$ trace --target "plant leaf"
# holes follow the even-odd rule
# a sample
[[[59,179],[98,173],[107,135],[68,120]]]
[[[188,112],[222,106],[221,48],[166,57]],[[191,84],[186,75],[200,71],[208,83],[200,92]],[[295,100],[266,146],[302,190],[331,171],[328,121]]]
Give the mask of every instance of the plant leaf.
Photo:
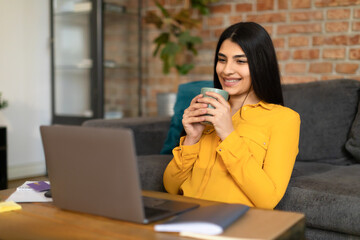
[[[161,53],[161,57],[166,56],[175,56],[179,51],[180,53],[181,47],[179,45],[173,42],[167,42],[163,49]]]
[[[217,0],[191,0],[191,6],[192,8],[196,8],[198,9],[200,14],[203,15],[209,15],[210,13],[209,7],[207,6],[211,3],[219,1]]]
[[[185,64],[181,65],[176,65],[176,68],[179,73],[179,74],[184,75],[188,74],[189,71],[194,68],[194,64]]]
[[[188,50],[189,49],[194,48],[194,45],[202,43],[202,39],[199,37],[195,36],[191,36],[189,31],[185,31],[180,34],[178,40],[179,38],[179,44],[186,46]]]
[[[155,44],[156,42],[156,48],[153,53],[153,56],[156,56],[162,44],[163,45],[164,45],[169,42],[170,34],[166,32],[164,32],[160,34],[154,41]]]
[[[171,68],[175,66],[175,55],[181,51],[181,47],[177,44],[173,42],[167,42],[163,49],[162,50],[160,56],[163,61],[163,73],[168,74]]]
[[[158,29],[162,29],[161,28],[163,24],[163,21],[161,17],[159,17],[156,13],[152,12],[147,12],[146,16],[145,17],[145,22],[149,24],[154,24]]]
[[[155,1],[156,6],[160,9],[162,13],[165,18],[169,18],[170,17],[170,13],[157,1]]]
[[[182,9],[180,12],[173,17],[175,21],[176,21],[180,24],[184,26],[188,29],[191,29],[197,26],[200,22],[200,21],[191,17],[191,15],[190,10],[186,9]]]
[[[168,57],[162,57],[163,63],[163,72],[164,74],[168,74],[170,70],[171,66],[170,67],[170,62]]]

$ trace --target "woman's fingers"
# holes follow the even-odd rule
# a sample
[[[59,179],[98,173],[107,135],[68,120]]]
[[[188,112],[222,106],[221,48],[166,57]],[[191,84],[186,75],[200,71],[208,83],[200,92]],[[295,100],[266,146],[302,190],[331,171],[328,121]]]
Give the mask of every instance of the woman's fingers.
[[[200,95],[195,96],[190,103],[190,106],[198,102],[198,98],[199,99],[203,97],[203,94],[198,94]]]
[[[198,123],[205,121],[205,116],[199,116],[197,117],[192,117],[184,118],[183,121],[183,125],[189,124]]]
[[[219,100],[220,98],[223,100],[219,101],[216,99],[208,97],[206,97],[199,99],[199,102],[212,105],[215,109],[221,108],[224,107],[228,109],[230,108],[230,107],[229,103],[222,98],[220,94],[219,96]]]
[[[208,104],[204,103],[195,103],[191,105],[183,112],[188,112],[195,111],[201,109],[203,109],[207,108]]]
[[[192,117],[206,114],[207,112],[207,107],[206,109],[207,104],[205,107],[200,108],[188,109],[184,111],[183,117]]]
[[[223,104],[227,102],[226,98],[225,100],[223,96],[217,93],[213,92],[206,92],[206,96],[207,95],[216,99],[218,102]]]

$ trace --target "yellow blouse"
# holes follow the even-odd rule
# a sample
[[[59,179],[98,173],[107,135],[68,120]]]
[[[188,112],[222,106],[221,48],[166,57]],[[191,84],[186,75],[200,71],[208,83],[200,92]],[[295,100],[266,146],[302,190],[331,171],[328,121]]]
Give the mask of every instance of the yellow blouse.
[[[273,209],[283,197],[290,179],[298,149],[300,126],[300,119],[299,114],[288,108],[278,105],[261,102],[253,105],[247,105],[233,115],[232,119],[235,130],[222,142],[211,125],[206,127],[199,142],[190,146],[182,145],[185,137],[180,138],[180,145],[173,149],[173,159],[168,165],[164,173],[164,186],[169,193],[176,194],[182,194],[186,196],[216,201],[232,203],[240,203],[253,207]]]

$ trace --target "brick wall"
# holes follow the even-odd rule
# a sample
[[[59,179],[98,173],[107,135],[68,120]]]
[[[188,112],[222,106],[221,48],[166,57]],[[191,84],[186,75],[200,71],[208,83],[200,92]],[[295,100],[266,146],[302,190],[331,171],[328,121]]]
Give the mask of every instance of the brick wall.
[[[241,21],[254,21],[265,27],[272,37],[277,52],[283,83],[295,83],[326,80],[326,79],[349,78],[360,80],[360,0],[231,0],[221,0],[211,5],[211,14],[203,18],[201,26],[195,32],[203,38],[203,43],[200,48],[199,53],[195,58],[196,66],[190,74],[180,77],[173,71],[168,75],[162,75],[160,59],[152,57],[153,46],[152,41],[158,32],[155,28],[144,24],[143,37],[144,41],[143,48],[143,99],[144,115],[156,115],[156,94],[160,92],[176,92],[178,84],[198,80],[212,80],[214,51],[219,36],[224,29],[231,24]],[[175,9],[182,6],[183,1],[169,0],[161,0],[168,8]],[[144,12],[157,10],[152,0],[143,0]]]

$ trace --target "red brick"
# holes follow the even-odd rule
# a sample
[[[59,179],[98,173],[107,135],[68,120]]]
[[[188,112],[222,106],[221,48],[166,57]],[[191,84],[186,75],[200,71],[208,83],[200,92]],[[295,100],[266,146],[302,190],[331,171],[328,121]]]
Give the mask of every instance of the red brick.
[[[343,59],[345,58],[346,50],[345,48],[341,48],[339,49],[324,49],[323,52],[323,58],[326,59]]]
[[[257,0],[257,3],[256,8],[258,11],[273,10],[274,8],[274,0]]]
[[[242,22],[244,17],[242,16],[244,15],[239,15],[235,16],[231,16],[229,20],[230,24],[236,24],[234,23]]]
[[[193,74],[212,74],[214,70],[212,65],[210,66],[195,65],[194,69],[190,72]]]
[[[201,50],[208,49],[214,50],[216,48],[217,44],[217,40],[215,41],[207,41],[203,40],[203,43],[199,45],[199,49]]]
[[[214,49],[205,49],[200,51],[199,51],[197,56],[193,56],[193,60],[192,61],[197,65],[210,65],[212,66],[214,62],[213,63],[214,53]],[[181,76],[184,77],[186,76]]]
[[[292,7],[293,9],[304,8],[310,8],[311,6],[311,1],[309,0],[292,0]]]
[[[278,7],[281,11],[282,10],[288,9],[288,0],[278,0]]]
[[[348,31],[349,27],[349,22],[327,22],[325,26],[327,32],[344,32]]]
[[[272,40],[275,48],[284,48],[285,46],[285,39],[283,38],[278,38],[274,39],[274,37]]]
[[[214,36],[217,40],[218,39],[224,30],[225,29],[217,29],[213,31]]]
[[[360,34],[356,34],[358,35],[340,35],[328,37],[318,36],[313,38],[313,41],[314,45],[345,45],[343,46],[352,45],[359,45],[360,43]]]
[[[291,84],[301,83],[312,82],[318,80],[318,78],[311,76],[294,76],[288,75],[290,76],[284,75],[286,76],[282,76],[282,83]]]
[[[246,19],[248,21],[256,22],[259,23],[276,22],[285,22],[286,20],[286,13],[270,13],[268,14],[258,14],[248,15]]]
[[[344,76],[340,75],[327,75],[329,76],[325,75],[321,75],[321,80],[327,80],[325,81],[329,80],[342,79],[344,78]]]
[[[231,5],[226,4],[222,4],[220,5],[216,5],[210,6],[210,10],[211,14],[215,14],[219,13],[224,14],[229,14],[231,11]]]
[[[359,64],[351,63],[340,63],[336,65],[336,72],[341,73],[348,74],[352,74],[356,73],[357,69],[359,68]]]
[[[253,6],[252,4],[244,3],[242,4],[237,4],[236,7],[236,12],[239,13],[245,12],[249,12],[253,10],[252,6]]]
[[[316,0],[315,2],[315,6],[318,7],[330,7],[343,6],[358,5],[360,4],[358,0]]]
[[[331,73],[332,71],[332,63],[320,62],[322,63],[312,63],[310,64],[310,68],[309,72],[314,73]]]
[[[360,48],[355,48],[357,49],[350,49],[350,59],[353,60],[360,60]]]
[[[294,37],[290,37],[289,40],[289,47],[295,47],[304,46],[308,46],[309,44],[309,38],[304,36],[298,36]]]
[[[273,34],[273,25],[262,25],[266,31],[267,31],[270,36]]]
[[[354,17],[356,18],[360,18],[360,8],[358,9],[354,9]]]
[[[348,44],[351,45],[359,45],[360,43],[360,35],[356,35],[352,36],[349,36],[348,39]]]
[[[286,50],[280,51],[282,50],[278,50],[276,51],[277,57],[277,59],[280,61],[282,61],[290,59],[290,51]]]
[[[314,23],[310,24],[299,24],[283,25],[279,25],[277,29],[278,34],[282,34],[301,33],[314,33],[321,32],[321,24],[319,23]]]
[[[305,73],[306,71],[306,63],[289,63],[285,65],[285,72],[288,73]]]
[[[326,38],[326,44],[329,45],[347,45],[348,43],[348,36],[342,35],[338,35],[340,36],[335,36]]]
[[[293,56],[294,59],[318,59],[320,54],[320,51],[317,49],[312,49],[308,50],[295,50]]]
[[[210,37],[210,30],[202,30],[198,32],[198,36],[202,38],[203,39],[209,39]]]
[[[224,22],[224,18],[222,17],[208,17],[207,22],[209,27],[210,25],[210,27],[217,26],[222,26]]]
[[[323,18],[323,13],[320,11],[308,11],[306,12],[300,12],[290,13],[290,19],[292,22],[299,21],[305,21],[322,20]]]
[[[313,39],[313,46],[317,46],[322,45],[325,43],[325,37],[323,36],[314,36]]]
[[[332,9],[327,11],[327,18],[330,19],[349,19],[350,17],[350,13],[351,15],[350,9]]]
[[[353,22],[352,26],[352,30],[355,31],[360,31],[360,22]]]

